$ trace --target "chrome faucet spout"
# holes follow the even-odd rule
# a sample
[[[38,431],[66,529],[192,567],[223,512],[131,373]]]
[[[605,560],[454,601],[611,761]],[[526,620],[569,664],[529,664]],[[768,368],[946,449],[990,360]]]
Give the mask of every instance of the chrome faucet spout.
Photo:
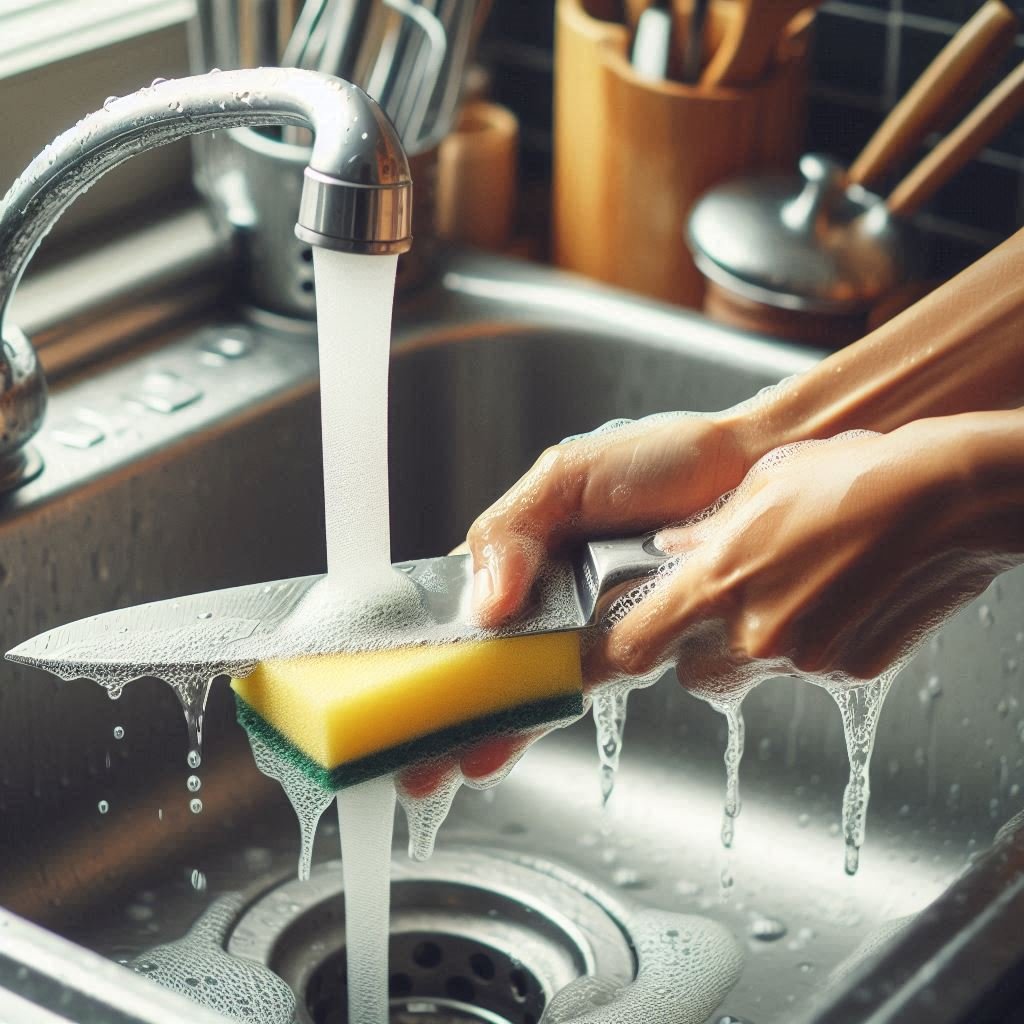
[[[407,158],[396,131],[379,106],[355,85],[327,75],[298,69],[260,68],[228,71],[162,81],[124,97],[111,99],[48,145],[13,184],[0,206],[0,493],[25,479],[25,445],[38,429],[45,406],[45,386],[35,353],[24,334],[6,319],[10,300],[33,253],[65,209],[104,173],[137,154],[193,134],[239,126],[299,125],[312,129],[315,141],[305,176],[296,235],[315,246],[365,254],[396,254],[410,249],[412,185]]]

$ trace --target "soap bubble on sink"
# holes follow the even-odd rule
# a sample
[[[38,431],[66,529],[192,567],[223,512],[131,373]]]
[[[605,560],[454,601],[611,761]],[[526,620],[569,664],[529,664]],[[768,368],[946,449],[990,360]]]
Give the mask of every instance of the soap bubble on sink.
[[[554,996],[541,1017],[541,1024],[629,1024],[656,1019],[660,1024],[703,1024],[740,977],[744,961],[743,954],[730,932],[717,922],[691,915],[679,915],[661,911],[642,910],[629,920],[638,960],[636,979],[625,986],[587,975],[571,983]]]
[[[296,1010],[295,998],[290,988],[270,970],[252,960],[233,956],[225,951],[223,944],[245,901],[240,894],[229,894],[221,897],[212,904],[183,939],[153,948],[129,963],[128,969],[232,1020],[265,1024],[293,1024]]]

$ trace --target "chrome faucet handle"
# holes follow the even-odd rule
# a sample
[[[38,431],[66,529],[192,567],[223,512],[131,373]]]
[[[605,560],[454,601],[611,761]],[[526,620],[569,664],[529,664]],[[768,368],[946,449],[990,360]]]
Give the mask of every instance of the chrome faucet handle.
[[[24,333],[5,322],[11,298],[38,244],[69,205],[107,171],[135,155],[186,136],[222,128],[290,124],[311,128],[315,141],[305,175],[296,235],[315,246],[362,254],[396,254],[410,249],[412,185],[407,158],[397,133],[377,103],[356,86],[335,77],[299,69],[259,68],[209,73],[175,80],[163,80],[122,98],[112,98],[45,147],[12,186],[0,206],[0,494],[25,480],[26,445],[39,427],[46,404],[42,369]]]
[[[34,348],[23,332],[16,325],[3,325],[0,340],[0,496],[17,486],[32,479],[42,468],[41,460],[27,444],[40,428],[46,404],[45,378]]]

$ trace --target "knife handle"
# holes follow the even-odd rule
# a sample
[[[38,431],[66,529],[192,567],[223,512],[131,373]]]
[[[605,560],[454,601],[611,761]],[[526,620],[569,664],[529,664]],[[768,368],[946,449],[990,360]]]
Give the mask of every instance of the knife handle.
[[[634,537],[595,541],[587,543],[585,556],[594,574],[599,597],[622,584],[639,580],[654,573],[671,558],[657,547],[654,533]]]

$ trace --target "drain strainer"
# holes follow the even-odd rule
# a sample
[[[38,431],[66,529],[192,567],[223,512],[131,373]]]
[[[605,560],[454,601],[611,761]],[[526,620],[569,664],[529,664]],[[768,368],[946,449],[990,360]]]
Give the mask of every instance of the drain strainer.
[[[635,976],[635,959],[628,939],[610,904],[604,905],[590,884],[542,861],[517,859],[511,854],[476,849],[439,852],[424,865],[402,860],[393,861],[390,957],[391,1020],[405,1024],[451,1024],[469,1022],[492,1024],[537,1024],[550,997],[577,978],[591,974],[625,985]],[[266,964],[296,991],[300,1024],[347,1024],[343,882],[340,860],[316,867],[309,882],[286,882],[250,906],[229,937],[228,951]]]

